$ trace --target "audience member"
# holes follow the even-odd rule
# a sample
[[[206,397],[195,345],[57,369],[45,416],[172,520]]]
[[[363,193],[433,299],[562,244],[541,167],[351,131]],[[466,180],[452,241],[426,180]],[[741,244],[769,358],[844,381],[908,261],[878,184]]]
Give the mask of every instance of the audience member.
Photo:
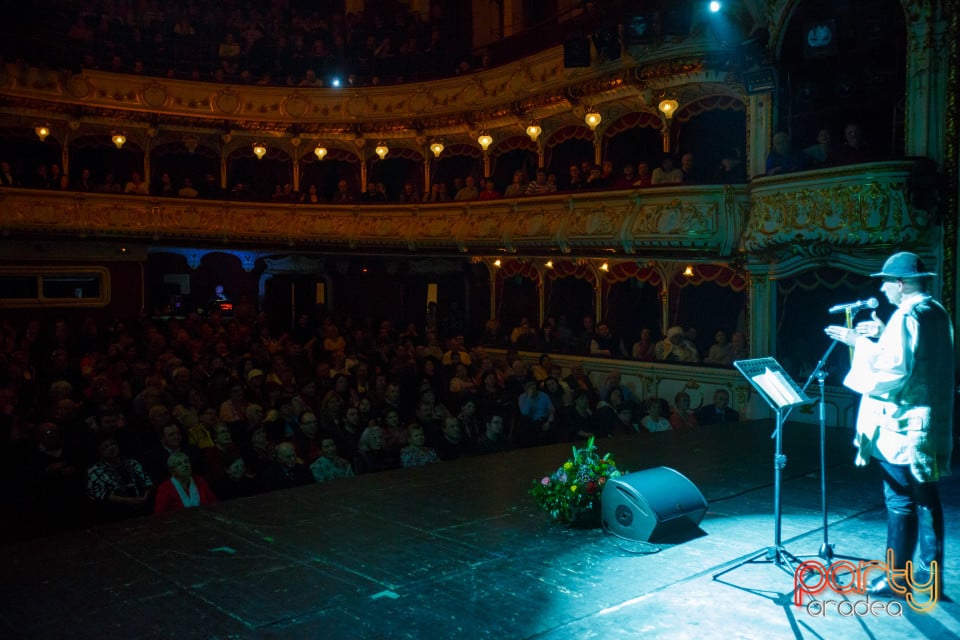
[[[681,168],[674,166],[672,154],[664,154],[661,160],[661,165],[654,170],[651,177],[651,185],[655,186],[669,184],[678,184],[683,182],[683,172]]]
[[[679,391],[674,398],[674,403],[669,420],[673,430],[687,430],[692,429],[698,426],[698,422],[696,414],[691,408],[691,400],[689,394],[684,391]]]
[[[773,136],[771,149],[767,156],[766,163],[766,175],[775,175],[792,172],[799,171],[805,168],[803,155],[796,152],[792,146],[790,135],[784,131],[778,131]]]
[[[315,482],[322,483],[330,480],[354,477],[354,471],[349,461],[345,458],[337,455],[337,446],[333,437],[324,437],[321,441],[321,456],[308,466]]]
[[[189,508],[194,508],[215,504],[218,500],[203,477],[198,475],[193,475],[191,463],[189,458],[184,452],[174,452],[169,457],[168,462],[169,478],[158,486],[155,503],[154,512],[159,513],[174,512]]]
[[[408,468],[428,465],[439,461],[436,451],[432,448],[426,446],[426,435],[423,427],[415,423],[408,426],[409,440],[409,444],[400,451],[400,466],[403,468]]]
[[[647,414],[642,418],[640,423],[647,431],[651,432],[668,431],[672,429],[670,421],[662,415],[663,400],[654,397],[649,399],[646,404]]]
[[[860,123],[850,123],[845,126],[844,133],[844,140],[843,144],[833,148],[832,164],[850,164],[866,162],[873,160],[866,144],[863,139],[863,131]]]
[[[737,422],[739,419],[739,413],[728,406],[729,402],[729,392],[724,389],[717,389],[714,394],[712,404],[701,407],[697,412],[697,420],[700,425],[710,425]]]

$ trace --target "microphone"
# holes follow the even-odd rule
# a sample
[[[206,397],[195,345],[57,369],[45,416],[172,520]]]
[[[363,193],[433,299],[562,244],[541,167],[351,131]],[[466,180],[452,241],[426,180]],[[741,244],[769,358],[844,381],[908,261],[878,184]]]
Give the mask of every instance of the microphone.
[[[832,307],[827,311],[830,313],[843,313],[848,311],[854,313],[864,309],[874,309],[878,307],[879,303],[877,298],[873,297],[866,300],[856,301],[855,302],[839,304]]]

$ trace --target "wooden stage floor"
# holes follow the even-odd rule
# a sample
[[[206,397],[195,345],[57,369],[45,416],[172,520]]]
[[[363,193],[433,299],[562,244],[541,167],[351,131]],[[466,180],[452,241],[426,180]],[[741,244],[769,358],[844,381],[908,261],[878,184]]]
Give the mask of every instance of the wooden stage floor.
[[[317,638],[331,639],[464,638],[518,639],[623,638],[854,638],[887,639],[960,637],[960,608],[943,600],[929,614],[916,613],[906,604],[854,615],[850,605],[818,615],[792,604],[793,574],[766,561],[737,565],[774,542],[772,426],[764,422],[608,439],[600,443],[629,472],[664,465],[678,469],[699,488],[711,505],[699,527],[647,554],[637,553],[647,544],[620,540],[597,529],[574,529],[549,523],[526,493],[534,479],[552,471],[569,456],[568,444],[442,463],[428,468],[390,472],[223,503],[208,510],[138,520],[2,547],[0,563],[4,594],[0,602],[0,638],[176,639]],[[828,433],[829,538],[839,554],[881,560],[886,533],[877,469],[855,469],[849,432]],[[823,540],[817,426],[791,423],[784,430],[782,541],[791,554],[816,556]],[[946,595],[956,586],[960,496],[956,478],[941,482],[947,522]],[[713,575],[733,566],[718,582]]]

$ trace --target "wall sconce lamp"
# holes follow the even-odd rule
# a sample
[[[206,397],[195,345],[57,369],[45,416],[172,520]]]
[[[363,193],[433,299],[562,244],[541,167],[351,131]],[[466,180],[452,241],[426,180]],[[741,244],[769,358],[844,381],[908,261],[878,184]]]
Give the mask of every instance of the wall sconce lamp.
[[[493,264],[496,268],[500,268],[502,265],[502,263],[500,259],[499,258],[495,260],[494,259]]]
[[[685,269],[684,270],[682,275],[686,277],[693,277],[694,273],[692,265],[687,265]]]
[[[529,125],[526,129],[526,133],[533,142],[536,142],[538,137],[542,132],[542,128],[538,124],[534,123]]]
[[[381,141],[378,144],[375,149],[376,154],[382,161],[389,152],[389,147]]]
[[[601,264],[599,268],[601,271],[608,272],[609,270],[609,265],[606,261]]]
[[[314,154],[317,156],[318,160],[323,160],[325,156],[326,156],[328,152],[326,148],[319,144],[314,148]]]
[[[254,143],[252,149],[254,154],[259,161],[263,158],[267,151],[266,147],[260,143]]]
[[[50,130],[48,126],[44,125],[40,125],[35,128],[35,132],[42,143],[50,134]]]
[[[478,138],[477,141],[480,145],[483,151],[486,152],[493,141],[492,137],[486,133],[482,133]]]
[[[127,140],[126,136],[122,133],[116,133],[112,135],[111,139],[113,143],[117,149],[121,149],[123,147]]]
[[[435,158],[439,158],[444,149],[444,145],[438,140],[431,143],[429,147]]]
[[[664,115],[667,119],[671,119],[673,115],[679,106],[677,101],[673,99],[664,99],[659,102],[658,108]]]
[[[602,119],[602,117],[600,113],[594,109],[592,109],[586,113],[585,117],[585,121],[588,127],[593,131],[595,130],[600,123]]]
[[[547,269],[553,269],[554,267],[553,261],[552,260],[548,260],[544,265]]]

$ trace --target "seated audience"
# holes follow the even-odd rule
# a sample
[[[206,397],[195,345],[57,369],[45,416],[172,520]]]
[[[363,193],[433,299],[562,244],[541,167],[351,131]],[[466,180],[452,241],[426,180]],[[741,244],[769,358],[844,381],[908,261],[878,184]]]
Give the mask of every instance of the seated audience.
[[[423,427],[415,423],[408,426],[409,438],[409,444],[400,451],[400,466],[403,468],[408,468],[428,465],[439,461],[436,451],[432,448],[426,446],[426,434]]]
[[[662,415],[662,409],[663,403],[661,399],[657,398],[650,398],[646,404],[647,414],[641,420],[640,424],[649,432],[668,431],[672,429],[672,425],[668,419]]]
[[[689,394],[683,391],[676,393],[674,403],[669,420],[673,430],[687,430],[692,429],[698,426],[698,422],[696,414],[691,408],[691,400]]]

